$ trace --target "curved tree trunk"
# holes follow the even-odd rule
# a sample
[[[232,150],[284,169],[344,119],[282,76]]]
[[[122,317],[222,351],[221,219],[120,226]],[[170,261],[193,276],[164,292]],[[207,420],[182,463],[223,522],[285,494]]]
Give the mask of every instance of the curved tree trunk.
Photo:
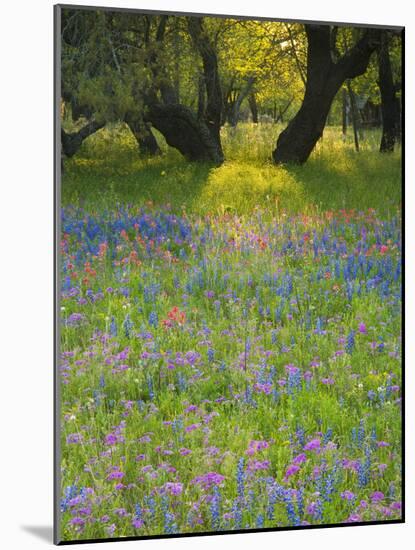
[[[397,138],[399,114],[399,106],[395,91],[389,52],[389,39],[387,31],[382,31],[381,46],[378,52],[379,80],[379,86],[381,98],[381,108],[383,125],[383,129],[380,147],[380,152],[392,152]]]
[[[152,132],[149,124],[142,121],[131,119],[129,118],[125,121],[136,140],[139,148],[140,153],[151,156],[155,156],[161,154],[161,150],[159,146],[155,137]]]
[[[74,156],[82,144],[84,140],[94,133],[105,126],[105,122],[90,121],[77,132],[71,133],[66,133],[62,127],[61,132],[61,139],[62,151],[66,157],[70,157]]]
[[[145,115],[145,119],[153,125],[165,138],[168,145],[178,149],[186,158],[192,161],[205,161],[220,164],[223,162],[223,153],[219,143],[214,138],[210,130],[203,120],[198,119],[197,115],[185,106],[177,104],[173,105],[155,104],[149,107]]]
[[[276,163],[293,163],[304,164],[322,135],[333,99],[346,78],[353,78],[365,72],[371,55],[378,45],[380,38],[380,31],[376,29],[368,29],[352,49],[335,63],[333,60],[331,28],[323,25],[305,25],[308,43],[307,66],[307,79],[304,99],[299,111],[279,137],[276,148],[273,152],[273,158]]]

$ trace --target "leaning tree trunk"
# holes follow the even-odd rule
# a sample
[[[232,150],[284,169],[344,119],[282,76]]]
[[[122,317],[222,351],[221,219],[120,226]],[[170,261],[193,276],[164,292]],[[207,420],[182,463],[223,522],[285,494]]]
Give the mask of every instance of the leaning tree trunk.
[[[125,121],[136,140],[139,148],[140,153],[151,156],[155,156],[161,154],[161,150],[159,146],[155,137],[152,132],[149,124],[142,121],[130,118],[126,118]]]
[[[283,118],[285,114],[289,108],[292,103],[294,98],[291,98],[285,105],[284,107],[279,106],[278,111],[279,111],[278,115],[275,116],[274,121],[276,123],[282,123],[284,122]]]
[[[331,27],[321,25],[305,25],[308,43],[307,66],[307,79],[304,99],[299,111],[279,137],[276,148],[273,152],[273,158],[276,163],[293,163],[302,164],[306,162],[317,142],[321,138],[332,102],[341,86],[347,78],[353,78],[365,72],[371,55],[378,45],[380,38],[380,31],[376,29],[367,29],[362,37],[348,53],[339,58],[335,63],[333,59],[334,54],[331,50]]]
[[[66,157],[70,157],[74,156],[82,144],[84,140],[94,133],[105,126],[105,122],[90,121],[78,131],[73,133],[66,133],[62,127],[61,132],[61,139],[62,151]]]
[[[179,150],[188,160],[212,162],[220,165],[223,161],[223,153],[217,142],[212,136],[210,130],[203,120],[198,119],[197,115],[188,108],[180,104],[168,105],[159,103],[149,106],[144,116],[146,121],[151,123],[166,139],[167,144]]]
[[[399,113],[399,106],[395,91],[389,52],[389,39],[387,31],[382,31],[381,44],[378,53],[379,85],[381,100],[381,107],[383,126],[380,148],[380,152],[392,152],[397,138]]]
[[[219,74],[217,55],[214,47],[204,30],[203,25],[203,18],[195,17],[188,17],[188,28],[194,44],[202,59],[205,86],[207,101],[206,100],[205,115],[203,121],[209,131],[212,141],[212,147],[209,147],[212,151],[214,158],[214,162],[219,163],[223,162],[223,153],[221,143],[220,134],[223,105],[223,100]]]
[[[242,89],[237,96],[235,101],[232,106],[230,113],[230,117],[229,121],[231,126],[235,128],[239,120],[240,112],[241,107],[244,100],[249,94],[252,88],[255,81],[255,77],[249,77],[245,85]]]

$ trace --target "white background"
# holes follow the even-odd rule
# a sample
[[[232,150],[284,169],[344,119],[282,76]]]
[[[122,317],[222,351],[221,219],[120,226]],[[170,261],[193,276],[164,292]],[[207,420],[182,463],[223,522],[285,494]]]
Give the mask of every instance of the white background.
[[[52,376],[52,315],[53,307],[52,246],[53,240],[52,211],[53,175],[52,171],[53,127],[53,41],[52,0],[9,0],[2,3],[0,14],[0,141],[0,225],[0,408],[0,527],[0,544],[7,549],[41,547],[51,544],[52,509],[52,402],[53,395]],[[407,132],[406,218],[407,342],[406,358],[407,428],[407,524],[291,532],[284,532],[150,541],[111,543],[110,549],[139,547],[143,550],[171,550],[197,548],[249,548],[256,543],[265,548],[306,547],[310,549],[376,548],[381,549],[413,547],[415,538],[414,427],[414,324],[414,265],[413,244],[415,219],[414,212],[414,125],[415,23],[410,0],[297,0],[293,1],[257,0],[251,3],[246,0],[101,0],[97,2],[90,0],[84,4],[185,11],[384,24],[406,26],[407,86],[406,90]]]

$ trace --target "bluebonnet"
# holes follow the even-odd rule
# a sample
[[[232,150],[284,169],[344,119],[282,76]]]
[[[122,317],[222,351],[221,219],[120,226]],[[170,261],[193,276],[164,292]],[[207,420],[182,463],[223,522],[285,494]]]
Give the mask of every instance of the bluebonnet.
[[[210,506],[211,521],[212,529],[219,530],[220,526],[220,508],[221,496],[219,487],[215,485],[213,491],[213,495],[212,500]]]
[[[154,310],[150,312],[149,319],[148,321],[150,326],[152,326],[155,328],[157,328],[158,324],[158,316],[157,314]]]
[[[263,514],[258,514],[256,520],[256,528],[261,529],[264,527],[264,518]]]
[[[177,381],[179,389],[183,392],[186,391],[187,387],[187,380],[183,373],[180,373],[180,371],[177,375]]]
[[[371,450],[369,446],[365,446],[365,459],[358,462],[358,471],[357,469],[358,477],[358,483],[359,487],[363,487],[367,485],[370,479],[371,459]]]
[[[238,461],[237,470],[237,488],[238,498],[242,501],[244,497],[245,479],[245,460],[242,456]]]
[[[164,523],[164,533],[168,534],[172,534],[177,533],[177,526],[175,522],[175,516],[170,512],[169,507],[169,503],[167,495],[163,495],[161,503],[161,508],[163,513]]]
[[[242,525],[242,512],[239,503],[238,499],[235,499],[233,505],[232,510],[234,518],[234,528],[237,529],[241,529]]]
[[[74,498],[78,495],[79,491],[78,487],[76,485],[66,486],[64,493],[64,497],[61,500],[61,505],[60,507],[62,512],[66,511],[67,510],[69,501]]]
[[[346,340],[346,351],[350,354],[352,353],[355,347],[355,334],[353,330],[348,333]]]
[[[287,497],[283,500],[285,501],[286,512],[288,520],[290,525],[296,526],[300,525],[300,519],[297,514],[291,497]]]
[[[323,436],[323,443],[326,444],[331,440],[333,433],[333,429],[329,427]]]
[[[142,509],[140,504],[138,502],[135,506],[135,518],[137,519],[141,519],[142,517]]]
[[[128,338],[130,338],[133,327],[133,323],[132,322],[129,314],[127,314],[124,320],[123,325],[125,336]]]
[[[332,500],[331,496],[334,492],[335,491],[334,482],[334,478],[333,473],[329,472],[325,475],[324,482],[323,493],[323,497],[324,501],[329,502]]]

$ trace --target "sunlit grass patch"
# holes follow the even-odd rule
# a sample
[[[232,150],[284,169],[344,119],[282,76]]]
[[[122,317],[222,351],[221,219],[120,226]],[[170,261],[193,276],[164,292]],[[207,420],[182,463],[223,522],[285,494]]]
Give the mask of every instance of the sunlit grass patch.
[[[269,208],[278,215],[282,210],[298,210],[305,206],[303,187],[289,171],[282,167],[276,167],[268,163],[261,165],[253,165],[248,162],[236,161],[226,161],[221,167],[211,170],[205,185],[201,188],[201,192],[197,199],[197,203],[206,208],[213,210],[223,209],[243,213],[247,213],[255,206],[261,205]]]

